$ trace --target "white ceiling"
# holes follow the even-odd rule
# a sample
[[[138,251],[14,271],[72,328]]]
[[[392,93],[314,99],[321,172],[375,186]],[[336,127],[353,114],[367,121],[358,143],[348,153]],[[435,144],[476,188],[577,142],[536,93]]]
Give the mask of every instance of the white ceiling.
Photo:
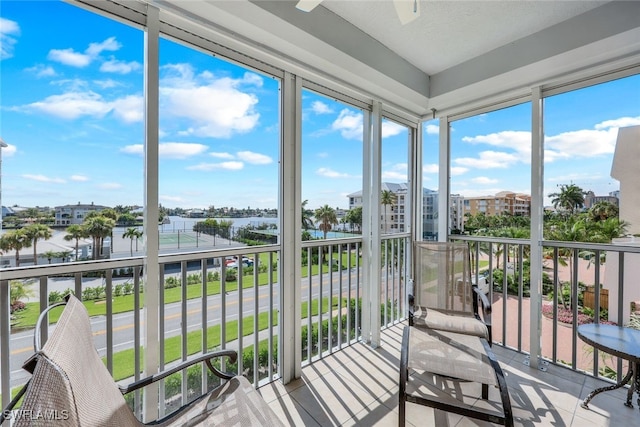
[[[179,26],[190,27],[189,21],[199,21],[189,31],[198,33],[212,27],[220,43],[318,82],[336,81],[337,87],[352,88],[419,115],[430,114],[431,109],[456,111],[473,103],[526,93],[530,88],[640,64],[640,1],[544,0],[540,1],[520,0],[492,1],[420,0],[420,17],[405,25],[400,25],[392,0],[325,0],[309,14],[295,9],[296,0],[141,0],[158,5],[168,18],[180,15]]]

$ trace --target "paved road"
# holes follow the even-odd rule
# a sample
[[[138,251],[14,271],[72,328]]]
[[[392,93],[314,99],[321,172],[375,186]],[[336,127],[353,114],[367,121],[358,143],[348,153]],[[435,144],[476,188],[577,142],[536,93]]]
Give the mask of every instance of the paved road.
[[[33,330],[28,330],[11,335],[11,387],[22,384],[31,376],[20,368],[23,363],[33,352]],[[134,312],[128,312],[113,315],[113,333],[114,352],[132,348],[134,343]],[[165,337],[179,336],[182,332],[182,311],[181,302],[165,305]],[[187,332],[202,330],[202,300],[198,298],[187,301]],[[96,347],[101,356],[106,355],[106,316],[96,316],[91,319]],[[212,295],[207,297],[207,324],[210,326],[221,323],[221,295]],[[226,293],[226,321],[238,320],[238,291]],[[244,317],[254,314],[254,290],[245,288],[242,293],[242,312]],[[347,292],[349,274],[351,277],[352,291],[350,296],[355,297],[356,287],[356,270],[343,270],[342,275],[343,296]],[[258,312],[267,312],[269,308],[268,286],[259,287]],[[309,300],[309,279],[303,278],[302,283],[301,297],[303,302]],[[318,298],[320,280],[319,276],[313,276],[312,281],[312,299]],[[329,295],[329,275],[325,273],[322,277],[322,294],[324,298]],[[340,272],[333,272],[333,296],[337,296],[340,282]],[[276,282],[273,286],[274,302],[274,309],[278,309],[279,286]],[[60,284],[61,288],[66,290],[67,284]],[[144,321],[144,312],[140,312],[140,318]],[[50,327],[55,329],[55,324]]]

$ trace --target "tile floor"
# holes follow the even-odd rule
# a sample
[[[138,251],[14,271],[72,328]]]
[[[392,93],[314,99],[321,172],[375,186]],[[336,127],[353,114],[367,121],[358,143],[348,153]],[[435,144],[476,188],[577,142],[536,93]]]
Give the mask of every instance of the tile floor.
[[[399,324],[384,331],[381,345],[376,351],[363,344],[356,344],[304,368],[300,379],[286,385],[277,382],[261,387],[260,393],[286,424],[294,426],[398,426],[398,368],[403,325]],[[589,392],[608,383],[558,366],[550,365],[546,373],[523,365],[524,355],[495,345],[494,351],[506,375],[516,426],[543,426],[576,427],[606,426],[617,427],[640,426],[640,412],[638,408],[631,409],[623,405],[627,391],[623,389],[603,393],[593,399],[588,410],[581,407],[580,403]],[[406,416],[408,426],[488,426],[493,424],[408,403]],[[466,384],[463,391],[465,395],[480,395],[480,385]],[[489,402],[477,401],[478,405],[489,405],[500,400],[496,390],[490,390]]]

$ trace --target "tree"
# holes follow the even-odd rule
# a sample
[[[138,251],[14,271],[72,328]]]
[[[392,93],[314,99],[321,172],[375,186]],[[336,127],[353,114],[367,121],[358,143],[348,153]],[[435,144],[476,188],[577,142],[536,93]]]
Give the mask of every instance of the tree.
[[[10,303],[12,306],[23,299],[28,298],[34,295],[34,291],[29,286],[29,285],[19,280],[12,280],[9,285],[10,289]]]
[[[557,209],[559,208],[571,214],[575,213],[584,206],[584,199],[585,193],[583,189],[574,184],[566,185],[564,184],[560,186],[560,192],[551,194],[548,196],[552,197],[552,204]]]
[[[385,206],[384,225],[385,232],[388,232],[387,223],[387,206],[390,205],[395,205],[397,198],[396,194],[389,190],[383,190],[381,194],[381,196],[380,200],[381,204]]]
[[[15,254],[16,267],[20,267],[19,251],[24,248],[27,248],[31,246],[31,240],[26,234],[22,228],[17,230],[12,230],[5,233],[4,235],[0,236],[0,247],[3,252],[8,251],[15,250],[16,256]]]
[[[307,204],[308,204],[308,200],[304,200],[301,204],[302,216],[301,215],[302,221],[302,226],[303,230],[307,230],[311,228],[313,228],[313,219],[312,221],[313,211],[311,210],[306,208]]]
[[[79,240],[88,236],[86,229],[80,225],[76,224],[72,224],[65,229],[67,234],[63,237],[67,241],[75,240],[75,260],[78,261]]]
[[[354,224],[359,232],[361,231],[362,223],[362,206],[357,207],[353,208],[348,211],[345,217],[346,221],[350,224],[351,231],[353,231]]]
[[[143,232],[134,227],[129,227],[123,234],[123,238],[129,238],[131,239],[130,246],[130,253],[132,257],[133,255],[133,244],[134,238],[136,241],[136,252],[137,250],[137,242],[139,238],[143,236]]]
[[[93,259],[98,259],[102,252],[104,238],[110,236],[115,225],[115,219],[97,215],[98,216],[92,215],[87,219],[86,217],[83,225],[88,236],[92,238],[93,242]]]
[[[314,216],[319,223],[319,228],[323,233],[324,240],[327,238],[327,233],[332,229],[332,225],[337,225],[338,222],[335,209],[325,204],[325,205],[315,210]]]
[[[606,220],[610,218],[617,218],[619,213],[619,208],[614,204],[610,202],[602,201],[596,203],[589,209],[589,213],[591,217],[594,221],[602,221]]]
[[[37,243],[39,239],[49,240],[52,236],[52,230],[48,226],[41,224],[33,224],[24,228],[24,231],[29,239],[32,241],[34,260],[34,265],[38,265]]]

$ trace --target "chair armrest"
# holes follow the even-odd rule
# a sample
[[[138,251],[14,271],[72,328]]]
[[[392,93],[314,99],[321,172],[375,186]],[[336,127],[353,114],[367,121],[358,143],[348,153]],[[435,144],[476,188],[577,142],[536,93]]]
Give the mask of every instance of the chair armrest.
[[[491,305],[491,303],[485,294],[475,285],[473,285],[473,290],[479,298],[481,302],[483,313],[489,314],[492,310]]]
[[[211,372],[223,379],[232,379],[236,374],[222,372],[215,368],[211,363],[211,359],[222,357],[228,357],[231,363],[235,363],[237,359],[237,352],[234,350],[220,350],[204,354],[190,360],[185,361],[172,368],[134,382],[125,387],[119,387],[122,394],[126,394],[151,384],[157,381],[165,378],[173,374],[196,364],[204,361]]]

